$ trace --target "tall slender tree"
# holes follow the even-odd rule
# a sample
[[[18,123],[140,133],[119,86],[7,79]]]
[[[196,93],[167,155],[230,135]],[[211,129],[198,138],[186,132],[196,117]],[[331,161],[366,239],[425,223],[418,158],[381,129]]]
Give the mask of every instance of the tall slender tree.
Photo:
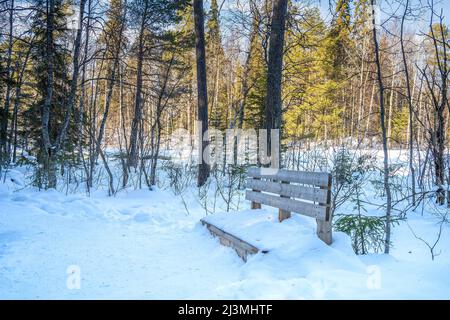
[[[383,81],[382,67],[380,55],[380,50],[378,36],[378,26],[376,22],[376,0],[371,0],[372,12],[372,24],[373,42],[375,53],[375,59],[377,74],[377,78],[379,89],[380,124],[381,128],[383,152],[384,157],[383,164],[384,187],[386,195],[386,221],[385,230],[386,234],[385,239],[385,244],[384,253],[389,254],[391,242],[390,240],[391,236],[391,219],[392,197],[389,179],[389,159],[388,148],[387,133],[385,121],[386,121],[385,116],[384,93],[385,89]]]
[[[206,65],[205,43],[204,22],[204,17],[203,0],[193,0],[195,39],[196,55],[197,77],[198,122],[197,123],[202,128],[198,128],[199,140],[199,155],[198,176],[197,183],[198,187],[204,186],[209,176],[210,167],[209,164],[209,157],[205,155],[208,151],[208,137],[206,137],[208,129],[208,105],[207,88]]]
[[[282,125],[282,106],[281,91],[282,71],[283,63],[284,37],[288,4],[288,0],[274,0],[273,3],[271,24],[269,44],[268,63],[267,86],[265,113],[266,119],[265,119],[267,134],[267,143],[268,155],[272,156],[272,161],[276,161],[278,163],[272,163],[273,166],[279,167],[281,159],[278,155],[278,159],[273,159],[273,155],[280,154],[280,149],[276,151],[271,150],[271,129],[281,129]]]
[[[61,144],[64,142],[75,105],[78,86],[78,80],[80,68],[80,57],[81,41],[83,28],[83,23],[85,8],[86,0],[80,0],[79,9],[78,25],[75,39],[74,44],[74,50],[72,62],[72,75],[68,100],[66,106],[66,113],[64,121],[59,133],[58,138],[55,144],[55,151],[57,152],[61,148]]]
[[[136,86],[134,110],[134,116],[132,122],[130,137],[130,150],[128,160],[128,166],[136,167],[138,163],[138,129],[142,121],[142,96],[143,74],[143,65],[145,49],[145,36],[147,32],[147,26],[149,15],[149,10],[150,0],[137,1],[133,7],[138,12],[137,16],[140,16],[140,22],[137,49],[137,69]]]
[[[410,4],[408,0],[406,0],[405,7],[402,17],[401,22],[400,39],[403,67],[405,75],[405,80],[407,92],[406,99],[407,99],[409,116],[409,129],[408,127],[409,137],[408,141],[409,143],[409,168],[411,176],[412,196],[412,203],[414,207],[416,204],[416,190],[415,171],[413,159],[414,155],[414,118],[413,100],[410,80],[409,69],[405,50],[404,37],[404,27]]]
[[[13,39],[14,8],[14,0],[11,0],[10,3],[8,25],[8,45],[6,61],[6,90],[3,109],[0,126],[0,165],[9,160],[7,140],[8,123],[9,113],[11,98],[11,93],[13,85],[13,68],[12,61]]]

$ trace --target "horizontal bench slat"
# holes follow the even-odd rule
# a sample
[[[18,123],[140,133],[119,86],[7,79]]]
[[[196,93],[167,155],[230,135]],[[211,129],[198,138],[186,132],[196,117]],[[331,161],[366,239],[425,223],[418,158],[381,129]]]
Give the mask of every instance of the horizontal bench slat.
[[[256,180],[251,178],[246,180],[246,187],[250,189],[274,193],[285,196],[290,197],[303,199],[321,203],[326,203],[327,199],[327,190],[311,187],[296,185],[285,184],[269,181]]]
[[[248,169],[248,176],[256,178],[260,178],[297,183],[308,184],[316,186],[324,187],[329,188],[330,175],[329,173],[317,172],[294,171],[290,170],[281,170],[270,168],[258,168],[254,167]]]
[[[294,212],[321,220],[326,220],[326,213],[327,207],[321,205],[303,202],[291,199],[283,198],[276,196],[258,192],[246,190],[246,198],[247,200],[282,209],[287,211]]]

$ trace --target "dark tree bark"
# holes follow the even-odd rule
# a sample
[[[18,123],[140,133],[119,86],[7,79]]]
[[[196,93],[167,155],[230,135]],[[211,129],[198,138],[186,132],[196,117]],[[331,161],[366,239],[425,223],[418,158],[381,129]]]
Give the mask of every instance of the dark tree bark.
[[[277,160],[274,160],[271,148],[271,129],[281,129],[282,119],[282,107],[281,90],[282,72],[283,60],[284,38],[288,0],[274,0],[273,5],[269,43],[268,64],[268,70],[267,87],[265,111],[265,121],[267,132],[267,141],[268,155],[272,158],[272,166],[279,166],[280,156]],[[279,163],[273,163],[275,161]]]
[[[446,121],[445,110],[450,107],[448,103],[448,79],[450,72],[448,67],[447,44],[447,40],[445,34],[445,29],[442,12],[438,15],[434,9],[434,1],[430,1],[430,6],[431,14],[429,27],[430,31],[429,37],[433,45],[433,53],[436,60],[432,65],[426,65],[424,69],[420,71],[425,80],[431,99],[431,105],[433,108],[433,118],[428,129],[429,137],[428,141],[434,165],[434,182],[437,187],[436,195],[438,204],[443,205],[445,201],[445,192],[444,188],[445,178],[445,163],[444,159],[445,149],[445,135]],[[435,24],[433,20],[434,15],[439,17],[439,22]],[[450,194],[447,200],[450,206]]]
[[[90,165],[90,172],[88,182],[89,185],[92,186],[92,182],[93,170],[96,162],[100,153],[101,146],[103,139],[105,131],[106,124],[108,117],[111,104],[112,97],[116,80],[116,75],[119,65],[120,57],[120,53],[122,48],[126,19],[126,1],[123,5],[123,9],[118,18],[120,22],[119,29],[115,35],[112,35],[109,41],[113,42],[116,41],[113,48],[112,55],[113,64],[109,71],[109,78],[107,82],[106,96],[105,101],[105,105],[102,119],[100,125],[99,132],[97,137],[93,136],[94,140],[93,153],[91,154]],[[94,105],[96,102],[96,98],[94,98]],[[113,45],[112,43],[107,45],[109,46]]]
[[[8,154],[11,154],[11,143],[13,148],[12,153],[12,160],[14,164],[16,162],[17,142],[17,135],[18,111],[22,96],[22,86],[24,81],[24,77],[33,45],[33,41],[31,41],[18,77],[18,80],[16,84],[15,93],[14,105],[13,110],[13,119],[12,128],[10,136],[10,141]]]
[[[41,113],[41,133],[42,137],[41,148],[41,162],[43,162],[43,173],[46,180],[47,181],[46,188],[52,188],[56,187],[56,170],[54,160],[53,162],[54,155],[52,151],[52,145],[49,132],[50,113],[50,109],[53,97],[54,81],[53,41],[55,5],[54,0],[48,0],[46,4],[46,53],[47,65],[46,69],[47,83],[46,94]]]
[[[135,98],[134,115],[132,122],[130,137],[130,150],[128,160],[128,166],[132,167],[136,167],[138,162],[138,135],[139,127],[142,122],[142,102],[143,68],[143,64],[145,48],[144,45],[145,45],[144,36],[148,10],[148,1],[144,1],[144,6],[142,14],[142,18],[140,27],[138,43],[137,69],[136,88]]]
[[[432,11],[430,23],[431,36],[433,42],[440,80],[439,93],[439,103],[435,104],[435,108],[437,117],[436,135],[435,148],[437,157],[435,159],[436,176],[439,188],[438,191],[438,204],[444,204],[445,200],[445,195],[443,185],[445,181],[445,160],[444,162],[446,128],[445,111],[446,107],[450,108],[448,101],[448,82],[449,74],[447,49],[448,47],[448,37],[446,37],[445,25],[443,21],[444,17],[442,11],[439,15],[439,19],[437,35],[433,27],[434,3],[432,0],[431,5],[431,11]],[[450,208],[450,193],[447,187],[447,204]],[[450,166],[448,167],[449,175],[448,179],[450,179]]]
[[[162,113],[167,105],[168,100],[172,94],[175,88],[175,84],[171,92],[167,92],[167,88],[171,70],[174,62],[174,57],[173,55],[164,73],[156,105],[156,112],[155,123],[152,127],[151,146],[152,149],[151,154],[151,172],[149,182],[149,187],[155,186],[156,182],[156,176],[157,164],[160,150],[161,138],[161,132],[162,128],[161,117]],[[166,94],[168,96],[165,100],[163,99]]]
[[[10,105],[11,98],[12,82],[12,59],[13,37],[14,6],[14,0],[11,0],[11,6],[9,10],[9,29],[7,57],[7,63],[6,68],[7,74],[6,93],[3,111],[2,118],[1,128],[0,133],[0,165],[9,161],[7,141],[8,122]]]
[[[242,79],[242,83],[241,94],[242,96],[237,115],[237,125],[238,129],[242,129],[244,120],[245,109],[247,101],[249,90],[249,86],[248,79],[251,67],[252,53],[253,48],[252,48],[254,40],[257,36],[258,28],[257,22],[256,13],[253,12],[254,17],[253,18],[253,25],[249,41],[249,50],[246,57]],[[236,121],[235,119],[232,127],[234,128]],[[253,9],[253,4],[252,7]],[[251,10],[254,11],[256,10]]]
[[[81,95],[79,103],[79,107],[77,121],[77,125],[78,133],[77,142],[79,151],[78,155],[79,159],[83,159],[83,139],[84,117],[85,108],[86,90],[86,83],[85,85],[86,77],[86,67],[88,58],[89,46],[90,34],[91,20],[91,16],[92,0],[89,0],[87,8],[87,19],[85,35],[85,41],[83,53],[83,60],[81,76]]]
[[[409,167],[411,176],[412,196],[412,203],[415,208],[416,201],[416,191],[415,170],[413,162],[413,158],[414,154],[413,150],[414,140],[414,135],[413,114],[414,112],[412,102],[412,95],[411,90],[409,73],[406,55],[404,45],[404,38],[403,40],[404,32],[404,24],[406,16],[408,11],[409,5],[409,0],[406,0],[405,6],[405,10],[403,14],[401,22],[400,41],[405,77],[407,92],[407,99],[409,111]]]
[[[380,122],[382,134],[382,141],[384,157],[383,165],[384,181],[384,187],[386,195],[386,223],[385,230],[386,232],[384,253],[389,254],[390,247],[391,227],[391,216],[392,198],[389,180],[389,166],[388,149],[387,132],[385,122],[385,116],[384,93],[385,89],[383,81],[379,45],[377,35],[377,28],[375,18],[375,8],[376,0],[371,0],[372,12],[373,38],[375,53],[375,60],[377,71],[377,78],[379,89]]]
[[[209,163],[205,163],[205,159],[203,159],[204,152],[208,149],[208,141],[204,141],[203,137],[208,128],[208,111],[206,65],[205,45],[204,24],[203,0],[193,0],[195,37],[196,55],[197,76],[198,106],[198,122],[202,127],[200,132],[199,130],[199,135],[201,134],[199,145],[199,154],[198,177],[197,185],[200,187],[204,185],[208,179],[210,170]]]
[[[42,132],[43,146],[47,154],[50,154],[51,144],[49,133],[50,107],[53,95],[54,72],[53,57],[53,42],[54,20],[54,13],[55,7],[54,0],[48,0],[47,2],[46,41],[47,77],[47,82],[46,95],[43,107],[42,108]]]
[[[80,65],[79,61],[81,45],[82,29],[84,15],[84,11],[86,0],[80,0],[79,11],[79,23],[74,44],[73,65],[72,77],[71,82],[70,91],[66,108],[66,113],[63,125],[62,126],[58,135],[58,138],[56,143],[55,152],[58,152],[64,142],[67,131],[75,104],[77,90],[78,84],[78,80]]]

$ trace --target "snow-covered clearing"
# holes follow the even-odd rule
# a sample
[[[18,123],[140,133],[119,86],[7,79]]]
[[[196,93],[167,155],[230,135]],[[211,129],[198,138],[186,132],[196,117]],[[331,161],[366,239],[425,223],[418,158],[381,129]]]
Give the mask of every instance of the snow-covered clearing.
[[[222,246],[198,222],[204,215],[204,211],[192,195],[194,189],[186,193],[185,198],[190,214],[188,215],[181,200],[169,190],[156,190],[122,191],[115,197],[107,197],[106,193],[98,191],[89,197],[80,194],[68,195],[55,191],[37,191],[27,187],[20,191],[20,177],[13,183],[9,177],[6,182],[0,184],[0,298],[61,299],[220,299],[342,299],[450,298],[450,238],[447,225],[439,244],[440,255],[432,262],[426,245],[413,237],[406,224],[402,223],[393,229],[394,247],[390,256],[382,255],[355,256],[346,235],[335,232],[333,245],[329,248],[315,236],[315,220],[297,215],[281,224],[274,222],[275,209],[247,211],[238,215],[246,221],[256,221],[265,245],[271,247],[271,253],[254,255],[246,264],[230,249]],[[437,230],[433,217],[421,217],[419,212],[408,215],[408,223],[419,234],[433,238]],[[67,286],[69,266],[76,266],[81,272],[81,287],[75,290]]]

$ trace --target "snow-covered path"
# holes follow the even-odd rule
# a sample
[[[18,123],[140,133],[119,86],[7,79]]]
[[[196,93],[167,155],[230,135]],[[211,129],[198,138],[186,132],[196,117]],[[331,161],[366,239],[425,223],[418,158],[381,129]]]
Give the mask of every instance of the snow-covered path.
[[[105,212],[108,217],[100,216],[105,209],[99,201],[70,196],[66,198],[57,192],[48,191],[42,196],[21,194],[1,203],[0,221],[7,221],[7,225],[0,223],[0,298],[154,298],[215,298],[215,289],[237,279],[242,262],[229,250],[218,246],[214,241],[204,241],[210,235],[183,213],[179,214],[170,210],[170,204],[174,199],[163,199],[164,193],[158,194],[160,208],[156,205],[148,207],[149,200],[138,196],[132,201],[121,201],[113,198]],[[69,290],[66,284],[68,266],[79,266],[81,273],[81,289]],[[15,226],[15,231],[7,231],[10,226]],[[159,210],[163,210],[167,213],[156,214]]]
[[[290,235],[290,245],[266,255],[256,255],[244,264],[231,249],[220,246],[198,222],[204,212],[192,197],[186,201],[191,213],[187,215],[181,200],[167,190],[121,192],[117,197],[106,197],[104,193],[96,193],[89,198],[83,195],[67,195],[54,191],[35,191],[28,189],[15,192],[0,183],[0,298],[53,299],[213,299],[221,298],[238,299],[271,298],[275,299],[380,298],[450,298],[449,260],[447,251],[443,251],[439,261],[431,262],[423,245],[413,240],[406,228],[395,228],[397,248],[392,256],[376,255],[362,257],[354,256],[346,235],[335,233],[335,241],[331,247],[325,245],[314,236],[315,222],[311,219],[297,215],[277,226],[279,235]],[[81,271],[81,288],[68,289],[67,282],[72,265]],[[442,243],[449,243],[447,232]]]

